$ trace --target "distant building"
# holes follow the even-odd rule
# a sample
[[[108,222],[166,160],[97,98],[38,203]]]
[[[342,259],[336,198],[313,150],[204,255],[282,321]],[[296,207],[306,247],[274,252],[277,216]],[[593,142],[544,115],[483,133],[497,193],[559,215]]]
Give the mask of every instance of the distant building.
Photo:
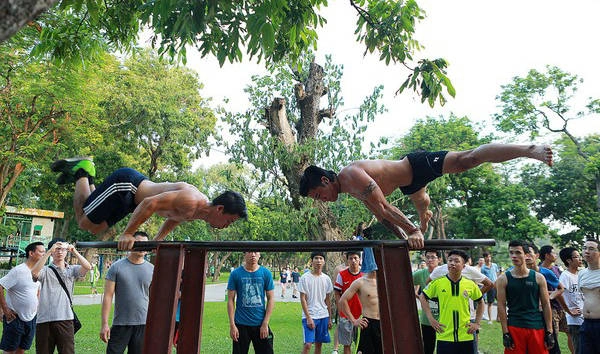
[[[2,242],[0,254],[0,262],[5,262],[7,258],[11,264],[13,258],[23,253],[25,248],[29,243],[39,241],[47,244],[53,237],[54,231],[55,219],[64,219],[64,212],[29,208],[17,208],[10,206],[6,206],[4,215],[2,218],[2,223],[5,227],[14,225],[14,230],[7,235],[0,235],[2,238]]]

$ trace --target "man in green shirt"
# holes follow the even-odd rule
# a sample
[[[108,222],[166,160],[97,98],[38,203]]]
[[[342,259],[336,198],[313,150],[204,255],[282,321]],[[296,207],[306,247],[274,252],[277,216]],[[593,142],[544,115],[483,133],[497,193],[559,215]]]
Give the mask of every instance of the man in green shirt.
[[[448,265],[448,274],[431,282],[428,286],[420,295],[421,305],[432,327],[437,333],[437,354],[475,354],[473,343],[473,335],[479,328],[484,309],[481,291],[476,283],[471,280],[462,277],[461,273],[469,257],[463,250],[454,250],[449,252],[447,261]],[[439,321],[434,318],[428,302],[431,299],[437,299],[439,303]],[[469,300],[478,303],[475,322],[471,322]]]
[[[412,273],[416,297],[419,298],[419,295],[426,286],[427,284],[427,280],[431,272],[440,264],[440,255],[438,251],[428,250],[424,253],[426,260],[426,268],[420,269]],[[419,318],[424,347],[424,354],[433,354],[435,349],[436,339],[436,332],[432,327],[424,311],[419,312]],[[433,315],[436,320],[439,316],[439,304],[432,300],[428,302]]]

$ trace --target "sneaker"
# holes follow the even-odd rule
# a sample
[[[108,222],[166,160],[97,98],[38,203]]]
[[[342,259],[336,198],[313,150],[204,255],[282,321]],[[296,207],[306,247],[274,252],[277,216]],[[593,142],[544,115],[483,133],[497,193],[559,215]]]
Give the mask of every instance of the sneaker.
[[[75,182],[75,180],[74,176],[70,174],[60,173],[57,179],[56,178],[56,183],[59,185],[61,185],[73,183]]]
[[[338,354],[338,350],[334,350],[333,349],[332,354]]]
[[[491,320],[487,322],[487,323],[491,325],[493,322]]]
[[[51,166],[51,170],[55,172],[62,172],[68,174],[75,174],[80,168],[87,172],[90,176],[95,177],[95,167],[91,157],[75,157],[66,159],[56,160]]]

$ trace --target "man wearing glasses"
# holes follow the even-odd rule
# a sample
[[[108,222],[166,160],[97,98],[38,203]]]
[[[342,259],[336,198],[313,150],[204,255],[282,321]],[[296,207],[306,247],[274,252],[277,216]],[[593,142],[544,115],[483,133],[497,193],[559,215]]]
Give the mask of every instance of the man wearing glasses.
[[[600,336],[600,259],[599,244],[597,240],[588,240],[584,245],[583,252],[584,258],[588,265],[587,268],[579,272],[578,279],[579,287],[584,297],[584,302],[583,311],[584,320],[583,324],[580,328],[581,342],[581,353],[592,354],[600,354],[600,342],[598,339]]]

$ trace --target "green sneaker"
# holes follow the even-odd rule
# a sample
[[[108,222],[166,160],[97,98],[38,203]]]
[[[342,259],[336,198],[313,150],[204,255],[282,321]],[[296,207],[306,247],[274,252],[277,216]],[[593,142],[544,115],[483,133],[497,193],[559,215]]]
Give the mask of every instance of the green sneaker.
[[[52,163],[51,166],[51,170],[54,172],[68,172],[76,165],[81,161],[84,160],[92,161],[92,157],[72,157],[74,158],[69,158],[57,160]]]
[[[84,171],[88,173],[89,176],[94,177],[96,176],[95,166],[92,160],[81,160],[74,166],[70,169],[70,173],[74,176],[79,169],[83,169]]]

